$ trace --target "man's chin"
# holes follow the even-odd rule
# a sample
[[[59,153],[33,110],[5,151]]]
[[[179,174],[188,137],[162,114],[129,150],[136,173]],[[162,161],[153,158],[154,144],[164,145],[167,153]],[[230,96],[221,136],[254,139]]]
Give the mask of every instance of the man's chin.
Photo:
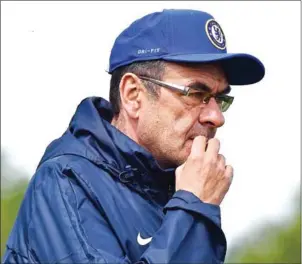
[[[173,156],[168,158],[169,161],[164,162],[162,161],[159,163],[162,168],[175,168],[182,165],[184,163],[185,163],[190,153],[187,153],[182,151],[178,153],[178,156]]]
[[[192,144],[186,144],[188,145],[177,154],[179,155],[176,159],[176,163],[177,167],[183,164],[184,163],[185,163],[189,156],[191,151],[191,148]]]
[[[189,139],[185,142],[184,149],[184,150],[187,156],[188,157],[191,152],[192,145],[193,143],[193,139]]]
[[[171,151],[166,157],[166,159],[162,159],[159,163],[162,168],[166,168],[177,167],[185,163],[189,156],[191,152],[192,142],[193,144],[193,139],[191,140],[187,140],[184,145],[180,150],[176,150],[172,153]]]

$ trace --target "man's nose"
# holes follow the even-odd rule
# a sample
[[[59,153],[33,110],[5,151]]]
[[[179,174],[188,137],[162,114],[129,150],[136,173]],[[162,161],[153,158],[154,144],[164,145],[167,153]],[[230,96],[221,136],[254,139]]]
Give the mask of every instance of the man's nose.
[[[212,97],[208,103],[208,104],[202,107],[199,118],[199,122],[203,125],[206,125],[215,128],[221,127],[225,122],[225,119],[219,106],[214,98]]]

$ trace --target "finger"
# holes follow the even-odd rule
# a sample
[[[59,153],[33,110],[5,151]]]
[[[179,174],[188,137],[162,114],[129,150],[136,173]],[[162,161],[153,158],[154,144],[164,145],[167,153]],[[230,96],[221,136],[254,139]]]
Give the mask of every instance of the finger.
[[[191,149],[191,157],[199,157],[205,152],[206,142],[206,137],[202,136],[198,136],[194,138]]]
[[[205,151],[209,154],[208,155],[212,156],[217,157],[220,147],[220,142],[217,138],[213,138],[208,141],[207,151]]]
[[[218,162],[220,165],[220,167],[221,165],[224,169],[226,165],[225,166],[226,160],[224,156],[225,155],[219,154],[218,154],[218,159],[217,157],[218,161]]]
[[[221,189],[223,194],[222,200],[226,194],[229,190],[230,187],[232,183],[233,177],[233,168],[231,166],[227,165],[225,171],[225,179],[226,180],[222,181]]]
[[[221,154],[218,154],[217,159],[217,166],[220,170],[222,172],[222,176],[224,176],[226,167],[226,161],[225,157]]]
[[[176,168],[175,173],[176,177],[178,177],[181,173],[186,163],[187,162],[184,163],[178,167]]]
[[[225,177],[229,179],[230,184],[231,184],[233,180],[233,176],[234,172],[233,171],[233,167],[229,165],[228,165],[224,168],[226,168],[225,171]]]

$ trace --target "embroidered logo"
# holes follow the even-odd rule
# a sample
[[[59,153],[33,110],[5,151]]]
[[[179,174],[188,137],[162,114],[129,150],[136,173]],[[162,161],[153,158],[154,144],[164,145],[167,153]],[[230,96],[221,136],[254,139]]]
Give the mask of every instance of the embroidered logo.
[[[225,36],[221,27],[218,23],[218,22],[213,19],[209,19],[206,23],[205,28],[205,30],[209,39],[215,47],[222,50],[226,49],[226,41]]]

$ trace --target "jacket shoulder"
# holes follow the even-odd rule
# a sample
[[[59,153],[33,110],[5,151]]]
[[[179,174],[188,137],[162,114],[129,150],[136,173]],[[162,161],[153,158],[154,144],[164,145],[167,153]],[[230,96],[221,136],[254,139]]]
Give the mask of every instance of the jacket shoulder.
[[[41,182],[46,181],[53,177],[53,175],[61,175],[58,177],[58,181],[67,177],[71,179],[76,177],[82,184],[86,184],[90,185],[92,180],[98,175],[98,182],[107,181],[112,181],[112,176],[100,166],[98,166],[87,158],[76,155],[67,154],[59,156],[50,159],[42,163],[36,171],[33,181],[35,181],[35,185],[38,186]]]
[[[83,245],[88,243],[86,241],[86,236],[81,225],[79,210],[83,204],[93,213],[94,207],[91,202],[94,198],[89,186],[89,182],[83,175],[81,176],[82,171],[86,171],[85,175],[93,174],[93,165],[89,161],[79,157],[67,156],[67,155],[51,159],[41,164],[33,176],[29,184],[8,241],[6,254],[8,259],[9,252],[13,252],[25,258],[35,260],[35,254],[39,254],[38,259],[45,259],[53,261],[64,258],[71,252],[78,252],[79,261],[86,257],[87,252]],[[70,246],[66,241],[67,237],[74,242]],[[100,217],[104,214],[100,211]],[[99,175],[101,170],[98,170]]]

